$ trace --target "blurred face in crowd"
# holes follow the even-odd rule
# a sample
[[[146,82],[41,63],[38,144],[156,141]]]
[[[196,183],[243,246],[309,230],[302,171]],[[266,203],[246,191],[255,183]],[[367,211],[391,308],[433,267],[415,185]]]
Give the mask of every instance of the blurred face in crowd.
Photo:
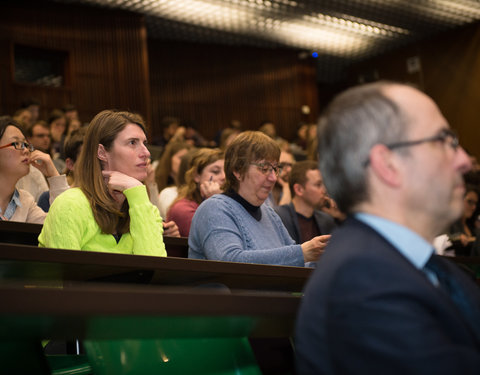
[[[479,200],[478,194],[474,191],[468,191],[464,198],[464,218],[471,218],[476,209],[478,202],[478,198]]]
[[[147,176],[147,165],[150,154],[146,146],[146,136],[142,129],[137,124],[127,124],[123,130],[116,136],[109,151],[105,150],[105,159],[101,158],[104,162],[103,166],[105,170],[117,171],[141,181],[145,180]],[[104,146],[99,144],[99,148]]]
[[[64,134],[66,126],[66,119],[64,116],[53,121],[50,125],[51,136],[54,142],[58,142],[61,141],[62,135]]]
[[[309,206],[319,209],[323,206],[326,196],[326,190],[322,178],[320,171],[317,169],[315,170],[307,170],[306,175],[307,181],[303,187],[301,197]]]
[[[177,152],[172,156],[171,163],[171,170],[170,174],[172,178],[176,181],[182,158],[188,151],[188,149],[182,149]]]
[[[35,148],[43,152],[48,152],[51,142],[50,133],[49,129],[41,125],[37,124],[32,127],[32,137],[28,139],[30,143],[32,143]]]
[[[74,131],[79,129],[81,127],[81,123],[79,119],[75,118],[73,119],[71,119],[69,123],[68,133],[70,134]]]
[[[280,155],[279,164],[282,168],[282,172],[279,177],[283,180],[287,182],[288,182],[292,167],[295,161],[293,155],[287,152],[282,151]]]
[[[0,149],[0,173],[5,176],[13,176],[18,179],[19,179],[29,173],[30,156],[30,152],[27,147],[22,150],[17,150],[13,145],[9,146],[8,145],[14,142],[26,142],[25,138],[21,131],[16,126],[7,126],[3,135],[0,140],[0,146],[6,146],[8,146]]]
[[[38,120],[39,116],[39,112],[40,108],[39,105],[33,104],[29,106],[27,108],[31,115],[31,123],[33,124]]]
[[[26,127],[30,126],[32,122],[32,116],[29,110],[25,109],[21,111],[21,113],[17,115],[19,116],[14,117],[15,120],[21,124]]]
[[[235,177],[239,180],[238,194],[241,196],[251,204],[255,206],[260,206],[267,198],[274,186],[277,180],[277,176],[275,170],[278,166],[277,161],[260,160],[251,164],[243,177],[238,172],[234,172]]]
[[[203,169],[201,173],[195,176],[195,180],[199,185],[205,182],[209,182],[209,181],[218,183],[221,187],[225,181],[224,164],[224,159],[220,159],[208,165]]]

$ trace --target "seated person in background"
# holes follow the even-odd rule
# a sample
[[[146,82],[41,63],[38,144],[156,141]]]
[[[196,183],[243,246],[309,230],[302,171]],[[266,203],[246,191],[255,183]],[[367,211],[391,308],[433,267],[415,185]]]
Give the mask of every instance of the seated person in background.
[[[460,219],[453,223],[449,230],[448,236],[456,256],[468,256],[471,254],[472,246],[476,238],[475,224],[472,218],[478,204],[479,197],[477,189],[472,186],[467,186],[463,200],[463,213]]]
[[[326,244],[321,237],[317,237],[300,245],[295,244],[289,235],[281,220],[271,207],[264,204],[280,172],[278,164],[280,150],[276,142],[261,132],[247,131],[238,136],[227,149],[225,155],[225,179],[224,194],[217,194],[202,202],[195,213],[191,225],[189,237],[189,258],[218,260],[238,262],[297,266],[304,266],[305,262],[316,261]]]
[[[65,173],[67,177],[67,182],[70,187],[75,187],[74,171],[76,162],[80,154],[81,148],[82,148],[86,131],[85,127],[77,130],[72,133],[66,137],[64,146],[65,154],[66,159],[65,160],[66,166]],[[48,212],[50,207],[49,197],[50,195],[49,191],[45,191],[47,192],[42,193],[38,200],[38,206],[42,208],[46,212]]]
[[[179,170],[182,158],[192,146],[183,141],[171,141],[166,147],[155,169],[155,176],[157,187],[159,192],[160,215],[165,219],[169,207],[178,195],[178,189],[180,176],[179,175]]]
[[[193,216],[200,203],[211,196],[222,192],[221,187],[225,183],[224,162],[224,155],[222,151],[218,149],[213,149],[203,148],[196,151],[192,158],[191,165],[185,176],[186,184],[180,188],[178,196],[168,211],[167,216],[167,220],[177,223],[181,236],[188,237]]]
[[[49,187],[43,174],[36,168],[32,165],[30,165],[30,170],[28,174],[20,179],[16,184],[16,188],[26,190],[33,196],[37,203],[41,195],[49,190]],[[26,133],[27,142],[33,145],[35,149],[45,153],[50,154],[50,130],[48,124],[43,121],[38,121],[32,126],[26,129],[25,133]],[[47,204],[49,204],[49,194],[46,199]]]
[[[323,235],[325,243],[330,238],[330,234],[336,226],[335,222],[331,216],[319,210],[325,200],[326,192],[317,163],[313,161],[302,161],[295,164],[292,169],[290,176],[289,183],[293,198],[290,204],[280,206],[275,209],[282,220],[290,235],[298,244],[309,240],[317,236]]]
[[[110,252],[141,255],[166,256],[162,233],[162,220],[156,207],[150,203],[146,188],[142,181],[146,179],[148,161],[150,154],[146,146],[146,135],[143,121],[140,116],[127,112],[105,110],[96,115],[88,127],[81,152],[75,167],[75,183],[78,187],[70,189],[63,194],[59,198],[51,207],[39,237],[39,245],[43,247]]]
[[[159,200],[159,196],[158,187],[155,180],[155,169],[149,158],[147,168],[147,176],[144,183],[145,183],[150,200],[151,203],[158,208],[160,213],[161,204]],[[180,235],[177,224],[173,221],[165,221],[162,216],[162,225],[164,230],[163,235],[173,237],[180,237]]]
[[[289,184],[289,179],[292,168],[295,162],[293,155],[290,151],[281,151],[279,161],[279,166],[282,171],[278,177],[276,182],[270,194],[265,203],[274,208],[281,205],[289,204],[292,198],[291,191]]]
[[[0,191],[0,220],[7,220],[21,222],[36,223],[40,224],[44,221],[46,214],[42,209],[38,207],[32,195],[26,191],[21,189],[16,189],[17,182],[23,177],[29,173],[31,164],[47,177],[51,187],[51,193],[52,200],[58,195],[68,188],[65,176],[60,176],[54,165],[50,156],[40,151],[36,150],[27,142],[21,126],[12,119],[8,117],[0,118],[0,175],[2,181]]]
[[[32,125],[32,117],[31,113],[28,109],[24,108],[21,108],[15,112],[13,116],[13,120],[17,122],[24,129],[26,129]]]
[[[64,143],[67,131],[67,121],[65,116],[62,110],[58,109],[53,109],[50,113],[48,120],[52,142],[50,152],[57,170],[62,171],[65,169],[65,164]]]
[[[432,245],[434,238],[462,214],[464,186],[462,176],[470,167],[470,161],[433,100],[418,90],[406,85],[387,82],[376,82],[351,88],[337,96],[329,105],[319,122],[319,165],[327,190],[342,211],[350,215],[333,233],[327,248],[306,286],[297,317],[295,343],[297,359],[297,374],[387,374],[391,375],[456,374],[478,374],[480,367],[480,290],[473,280],[453,263],[435,254]]]
[[[40,120],[41,121],[37,121],[32,127],[26,129],[27,141],[33,145],[35,149],[46,153],[50,153],[51,144],[50,129],[48,124],[44,121]]]

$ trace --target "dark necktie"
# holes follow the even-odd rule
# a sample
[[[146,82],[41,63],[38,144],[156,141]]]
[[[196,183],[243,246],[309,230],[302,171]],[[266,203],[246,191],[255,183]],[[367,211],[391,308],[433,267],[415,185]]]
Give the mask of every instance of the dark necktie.
[[[438,255],[433,254],[425,265],[425,268],[434,273],[439,281],[439,287],[445,291],[451,298],[467,322],[474,332],[478,340],[480,340],[480,302],[473,300],[476,296],[469,296],[458,277],[454,275],[442,261]]]

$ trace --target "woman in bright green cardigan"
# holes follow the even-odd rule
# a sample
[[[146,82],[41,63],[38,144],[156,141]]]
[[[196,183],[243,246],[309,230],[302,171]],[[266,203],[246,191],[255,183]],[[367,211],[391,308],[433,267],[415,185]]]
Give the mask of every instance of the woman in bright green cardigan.
[[[77,187],[68,190],[57,198],[49,211],[39,238],[39,246],[56,248],[157,256],[166,256],[163,238],[162,220],[156,207],[151,204],[144,183],[150,154],[146,147],[146,136],[142,117],[131,113],[106,110],[97,114],[88,127],[81,153],[75,168],[75,183]]]

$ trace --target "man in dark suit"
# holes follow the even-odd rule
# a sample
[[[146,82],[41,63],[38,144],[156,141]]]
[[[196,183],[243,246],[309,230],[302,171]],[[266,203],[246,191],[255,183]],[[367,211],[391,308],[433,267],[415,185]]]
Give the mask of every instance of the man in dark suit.
[[[297,320],[296,333],[297,374],[480,374],[480,290],[468,275],[447,260],[433,254],[432,240],[461,215],[465,188],[462,175],[471,168],[470,161],[436,105],[428,96],[409,86],[385,82],[379,82],[349,89],[334,99],[319,122],[319,152],[320,168],[328,191],[340,209],[349,216],[342,226],[335,231],[307,286]]]
[[[319,210],[324,203],[326,198],[326,192],[317,163],[313,161],[302,161],[293,165],[290,175],[289,184],[293,202],[274,208],[282,220],[290,235],[296,242],[300,244],[317,236],[324,235],[329,235],[336,226],[333,218],[329,215]]]

